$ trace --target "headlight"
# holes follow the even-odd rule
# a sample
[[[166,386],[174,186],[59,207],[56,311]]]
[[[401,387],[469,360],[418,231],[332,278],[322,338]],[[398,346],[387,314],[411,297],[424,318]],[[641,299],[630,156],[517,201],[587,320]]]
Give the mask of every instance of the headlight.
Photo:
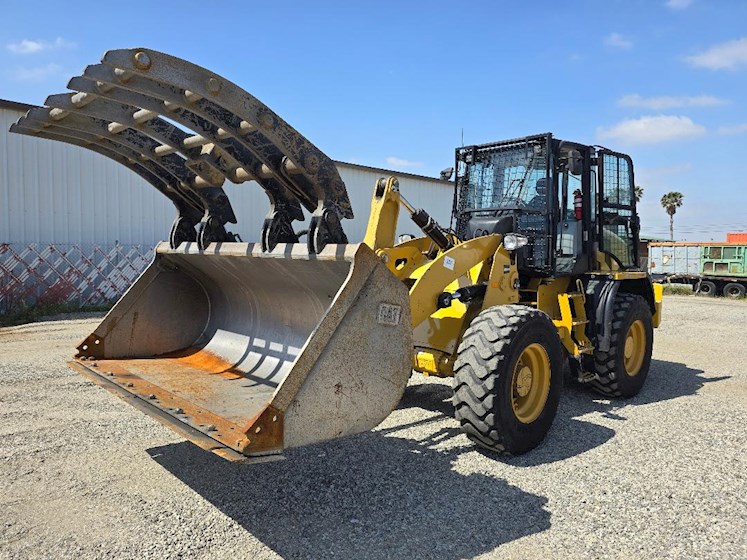
[[[506,250],[513,251],[528,244],[528,238],[522,235],[514,233],[507,233],[503,238],[503,245]]]

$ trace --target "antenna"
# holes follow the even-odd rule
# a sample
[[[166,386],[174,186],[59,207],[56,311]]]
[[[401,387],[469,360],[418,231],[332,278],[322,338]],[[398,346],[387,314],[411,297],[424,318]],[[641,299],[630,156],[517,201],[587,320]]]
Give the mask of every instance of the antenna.
[[[461,133],[461,147],[464,147],[464,129],[462,126]]]

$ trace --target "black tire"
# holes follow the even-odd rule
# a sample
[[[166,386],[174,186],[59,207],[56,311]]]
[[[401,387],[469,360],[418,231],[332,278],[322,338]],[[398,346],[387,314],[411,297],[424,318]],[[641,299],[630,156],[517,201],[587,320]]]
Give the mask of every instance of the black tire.
[[[717,293],[717,288],[715,283],[707,280],[702,280],[699,284],[697,291],[698,294],[703,296],[714,297]]]
[[[632,397],[640,391],[646,379],[650,366],[653,341],[653,328],[651,312],[648,304],[641,296],[623,293],[617,295],[614,305],[609,352],[604,352],[598,349],[594,353],[594,370],[599,378],[590,382],[591,387],[606,396],[619,397]],[[626,363],[626,345],[629,337],[637,338],[633,334],[645,337],[642,355],[637,354],[637,359],[631,356]],[[635,353],[635,343],[631,353]],[[633,328],[635,322],[641,322]]]
[[[745,289],[744,285],[737,283],[727,283],[723,289],[723,296],[731,298],[737,298],[741,297],[745,295]]]
[[[455,363],[454,392],[455,417],[468,437],[477,444],[489,450],[517,455],[531,450],[543,440],[551,425],[556,414],[563,382],[562,372],[563,352],[556,327],[545,313],[522,305],[505,305],[490,308],[481,312],[471,323],[465,332],[458,349]],[[532,381],[523,385],[518,381],[525,368],[518,370],[519,360],[528,353],[546,357],[548,381],[536,383],[536,395],[532,396]],[[533,414],[525,415],[523,422],[518,416],[522,411],[514,409],[522,398],[534,399]],[[543,387],[547,387],[546,398],[542,403]],[[517,391],[529,391],[523,397]]]

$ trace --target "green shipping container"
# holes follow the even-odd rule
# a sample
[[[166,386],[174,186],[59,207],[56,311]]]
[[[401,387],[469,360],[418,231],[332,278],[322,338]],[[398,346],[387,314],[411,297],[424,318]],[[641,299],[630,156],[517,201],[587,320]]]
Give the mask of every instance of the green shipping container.
[[[701,248],[701,254],[700,263],[701,273],[705,276],[722,276],[743,277],[747,278],[747,245],[723,244],[704,244]]]

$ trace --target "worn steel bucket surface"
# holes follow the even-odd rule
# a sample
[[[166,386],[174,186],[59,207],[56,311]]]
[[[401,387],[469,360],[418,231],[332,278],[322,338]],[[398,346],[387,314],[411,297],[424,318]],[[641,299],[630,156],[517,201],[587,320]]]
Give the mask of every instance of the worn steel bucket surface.
[[[319,254],[309,254],[305,245],[282,244],[266,253],[256,244],[220,243],[201,250],[189,242],[173,250],[165,242],[158,246],[153,262],[92,333],[80,345],[72,366],[94,382],[106,388],[200,446],[231,460],[258,461],[281,457],[284,449],[367,431],[384,419],[399,402],[410,374],[412,339],[407,291],[366,245],[329,245]]]

